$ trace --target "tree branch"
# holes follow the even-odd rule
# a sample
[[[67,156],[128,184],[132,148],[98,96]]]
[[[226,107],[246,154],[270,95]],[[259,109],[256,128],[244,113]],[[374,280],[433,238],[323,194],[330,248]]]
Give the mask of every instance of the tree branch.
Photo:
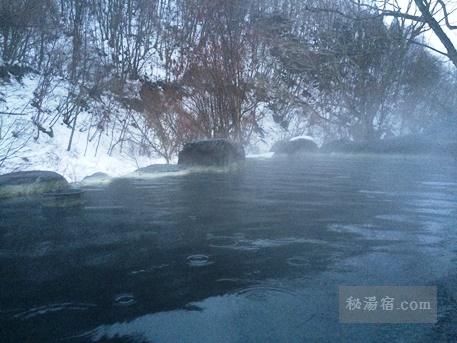
[[[441,51],[426,44],[418,42],[414,40],[410,40],[410,43],[416,45],[424,47],[433,51],[437,53],[446,57],[448,57],[448,54],[445,52]]]
[[[457,25],[452,25],[449,20],[449,17],[450,13],[448,13],[446,6],[446,5],[443,0],[437,0],[437,2],[441,5],[444,15],[444,19],[447,27],[451,30],[455,30],[457,29]]]
[[[431,28],[435,34],[439,39],[446,49],[448,57],[452,62],[457,68],[457,50],[443,29],[435,18],[434,18],[424,0],[414,0],[421,13],[423,18]]]

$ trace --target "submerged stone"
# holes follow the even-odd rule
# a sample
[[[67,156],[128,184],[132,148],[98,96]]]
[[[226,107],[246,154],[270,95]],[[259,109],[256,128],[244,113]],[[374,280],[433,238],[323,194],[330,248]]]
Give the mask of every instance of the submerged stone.
[[[245,153],[243,147],[238,144],[225,139],[214,139],[210,140],[206,140],[187,143],[179,154],[179,158],[178,165],[197,166],[228,166],[234,163],[237,163],[245,160]]]

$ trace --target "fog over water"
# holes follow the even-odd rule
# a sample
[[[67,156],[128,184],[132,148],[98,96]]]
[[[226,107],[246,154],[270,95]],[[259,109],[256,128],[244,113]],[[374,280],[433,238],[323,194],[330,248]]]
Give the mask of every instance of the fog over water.
[[[398,340],[407,342],[450,340],[457,332],[453,319],[456,312],[457,204],[457,162],[446,158],[317,155],[300,159],[249,160],[241,168],[227,172],[204,170],[159,177],[116,179],[107,184],[94,184],[84,189],[85,206],[77,210],[41,208],[34,200],[3,200],[0,207],[1,226],[0,247],[0,321],[3,342],[21,342],[32,336],[35,341],[102,342],[261,342],[345,341],[356,342]],[[338,321],[338,289],[339,285],[438,285],[439,319],[437,324],[411,325],[344,325]]]

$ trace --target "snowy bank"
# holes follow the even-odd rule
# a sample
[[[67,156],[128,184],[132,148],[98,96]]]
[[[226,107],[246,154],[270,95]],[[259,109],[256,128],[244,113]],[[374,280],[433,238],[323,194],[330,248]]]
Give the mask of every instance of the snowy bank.
[[[119,134],[120,126],[114,126],[104,130],[96,131],[92,113],[84,111],[79,115],[76,127],[72,138],[71,147],[68,152],[69,141],[72,131],[71,126],[64,124],[59,114],[59,106],[64,99],[69,85],[65,81],[53,80],[53,91],[46,100],[44,110],[52,114],[58,119],[54,122],[44,122],[43,126],[52,128],[52,136],[43,133],[39,134],[33,122],[38,110],[31,103],[39,83],[40,75],[29,74],[20,82],[14,79],[10,82],[2,84],[2,94],[3,98],[0,102],[0,154],[0,174],[21,170],[26,171],[34,170],[53,171],[63,175],[69,182],[76,182],[95,172],[103,172],[112,176],[121,176],[155,163],[164,163],[164,159],[156,156],[145,156],[139,153],[134,146],[126,144],[121,148],[113,144],[114,137]],[[118,111],[124,110],[119,106]]]

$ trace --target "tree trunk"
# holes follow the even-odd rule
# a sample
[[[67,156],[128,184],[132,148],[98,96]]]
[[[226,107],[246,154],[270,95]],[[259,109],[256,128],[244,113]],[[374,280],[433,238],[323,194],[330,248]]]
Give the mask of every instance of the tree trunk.
[[[439,23],[433,16],[430,12],[430,10],[424,0],[414,0],[422,15],[425,21],[430,27],[441,42],[447,50],[447,54],[452,63],[457,67],[457,49],[444,31]]]

